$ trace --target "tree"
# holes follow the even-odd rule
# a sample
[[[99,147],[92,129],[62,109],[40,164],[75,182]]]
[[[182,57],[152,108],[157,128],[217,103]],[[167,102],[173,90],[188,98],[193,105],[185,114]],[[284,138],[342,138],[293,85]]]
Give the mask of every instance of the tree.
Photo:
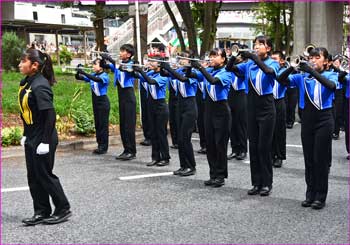
[[[290,54],[292,50],[291,42],[293,39],[293,4],[284,2],[260,2],[258,8],[254,10],[256,14],[258,22],[256,29],[256,34],[261,32],[265,35],[270,36],[273,42],[275,50],[285,50],[286,54]]]
[[[17,69],[18,67],[19,62],[19,58],[25,49],[25,42],[24,40],[19,38],[14,32],[4,32],[2,36],[2,67],[6,70]]]
[[[199,36],[202,42],[200,55],[202,56],[204,52],[210,49],[213,45],[215,40],[216,32],[216,23],[222,3],[222,0],[218,3],[209,1],[209,2],[204,1],[202,2],[199,1],[192,4],[186,1],[174,1],[177,7],[183,20],[187,33],[189,45],[189,49],[193,51],[195,55],[198,55],[197,37],[198,29],[201,33]],[[185,49],[184,39],[180,28],[167,2],[165,1],[163,2],[172,21],[181,45],[181,50]]]

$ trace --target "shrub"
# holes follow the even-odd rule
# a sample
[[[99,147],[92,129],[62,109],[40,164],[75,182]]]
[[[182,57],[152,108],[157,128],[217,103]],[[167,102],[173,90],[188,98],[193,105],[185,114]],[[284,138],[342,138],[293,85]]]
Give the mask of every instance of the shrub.
[[[60,62],[62,62],[64,64],[70,64],[71,60],[72,62],[73,55],[67,48],[66,46],[62,45],[60,47],[59,58],[60,56]]]
[[[19,145],[23,134],[22,128],[20,127],[12,127],[8,128],[3,128],[2,130],[2,134],[1,138],[2,142],[2,146],[17,145]]]
[[[11,32],[5,32],[2,36],[2,67],[7,71],[13,69],[17,69],[20,60],[19,60],[21,55],[25,49],[25,44],[24,40],[20,39],[15,33]]]
[[[90,114],[85,110],[86,106],[83,105],[85,104],[81,104],[72,110],[72,118],[74,119],[75,125],[75,131],[80,134],[87,135],[93,134],[95,132],[94,121],[92,115]]]

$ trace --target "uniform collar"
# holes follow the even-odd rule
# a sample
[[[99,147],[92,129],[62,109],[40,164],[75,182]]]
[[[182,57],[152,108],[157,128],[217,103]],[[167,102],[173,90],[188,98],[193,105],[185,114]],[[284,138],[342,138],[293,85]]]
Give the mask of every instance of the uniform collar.
[[[31,76],[28,76],[25,78],[25,82],[29,84],[31,84],[39,75],[40,77],[40,73],[38,72],[36,73],[35,74]]]

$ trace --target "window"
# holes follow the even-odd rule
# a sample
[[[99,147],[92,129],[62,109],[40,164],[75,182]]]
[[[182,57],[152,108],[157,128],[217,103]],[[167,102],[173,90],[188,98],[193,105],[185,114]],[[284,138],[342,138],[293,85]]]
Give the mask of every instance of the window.
[[[63,14],[61,14],[61,23],[64,24],[66,23],[65,19],[65,15]]]
[[[33,19],[34,21],[38,21],[38,15],[36,11],[34,11],[33,14]]]

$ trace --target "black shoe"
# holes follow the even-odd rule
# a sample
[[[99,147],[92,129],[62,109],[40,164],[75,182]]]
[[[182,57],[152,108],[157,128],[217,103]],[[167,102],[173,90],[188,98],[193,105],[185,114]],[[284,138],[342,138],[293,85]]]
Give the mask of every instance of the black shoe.
[[[107,152],[107,150],[104,150],[100,148],[96,149],[93,151],[93,154],[106,154]]]
[[[261,188],[260,191],[260,196],[269,196],[271,192],[272,188],[272,186],[265,186]]]
[[[166,160],[162,160],[156,163],[156,165],[161,167],[164,166],[169,165],[169,159],[164,159]]]
[[[247,194],[250,195],[256,195],[260,193],[260,191],[261,187],[257,186],[254,186],[252,189],[248,190]]]
[[[236,158],[238,160],[244,160],[245,159],[247,154],[244,152],[242,152],[238,154],[237,153]]]
[[[286,128],[291,129],[293,128],[293,124],[295,123],[287,123],[286,126]]]
[[[215,188],[223,186],[225,184],[225,180],[222,178],[216,178],[213,183],[212,186],[213,187],[217,187]]]
[[[22,220],[22,224],[23,223],[28,226],[31,226],[39,224],[44,222],[45,219],[50,217],[50,215],[35,214],[35,215],[30,218],[26,218]]]
[[[206,148],[201,148],[201,149],[197,151],[197,153],[202,154],[206,154],[207,151]]]
[[[114,158],[117,160],[121,160],[124,156],[125,155],[128,153],[124,152]]]
[[[146,164],[146,166],[154,166],[160,161],[156,160],[152,160],[151,162]]]
[[[125,160],[123,161],[131,160],[136,158],[136,155],[132,153],[127,153],[122,156],[120,156],[119,160]]]
[[[196,174],[196,169],[186,168],[188,169],[186,169],[183,171],[179,173],[179,177],[180,176],[184,177],[194,175]]]
[[[349,154],[346,158],[348,161],[350,159],[350,155]]]
[[[277,168],[281,168],[282,166],[283,160],[282,159],[278,159],[278,158],[274,160],[273,167]]]
[[[339,134],[337,134],[333,133],[332,136],[333,140],[338,140],[339,138]]]
[[[178,149],[178,147],[179,149],[178,144],[173,144],[173,145],[169,147],[173,149]]]
[[[307,199],[305,200],[301,203],[302,208],[303,207],[311,207],[311,203],[312,205],[313,201],[309,199]]]
[[[149,139],[145,139],[144,141],[140,142],[140,145],[146,146],[150,146],[151,144],[151,140]]]
[[[227,159],[230,160],[234,158],[236,158],[237,154],[238,153],[232,152],[231,154],[227,156]]]
[[[180,168],[172,173],[175,175],[181,175],[179,174],[185,170],[187,169],[183,167],[180,167]]]
[[[311,208],[318,210],[324,208],[325,206],[325,202],[322,202],[317,200],[315,201],[311,204]]]
[[[205,181],[204,180],[204,185],[208,186],[212,186],[214,184],[215,180],[215,179],[210,178],[209,180]]]
[[[61,212],[60,213],[51,215],[49,218],[44,219],[44,223],[47,224],[57,224],[65,221],[70,217],[72,216],[72,212],[69,210],[65,210]]]

